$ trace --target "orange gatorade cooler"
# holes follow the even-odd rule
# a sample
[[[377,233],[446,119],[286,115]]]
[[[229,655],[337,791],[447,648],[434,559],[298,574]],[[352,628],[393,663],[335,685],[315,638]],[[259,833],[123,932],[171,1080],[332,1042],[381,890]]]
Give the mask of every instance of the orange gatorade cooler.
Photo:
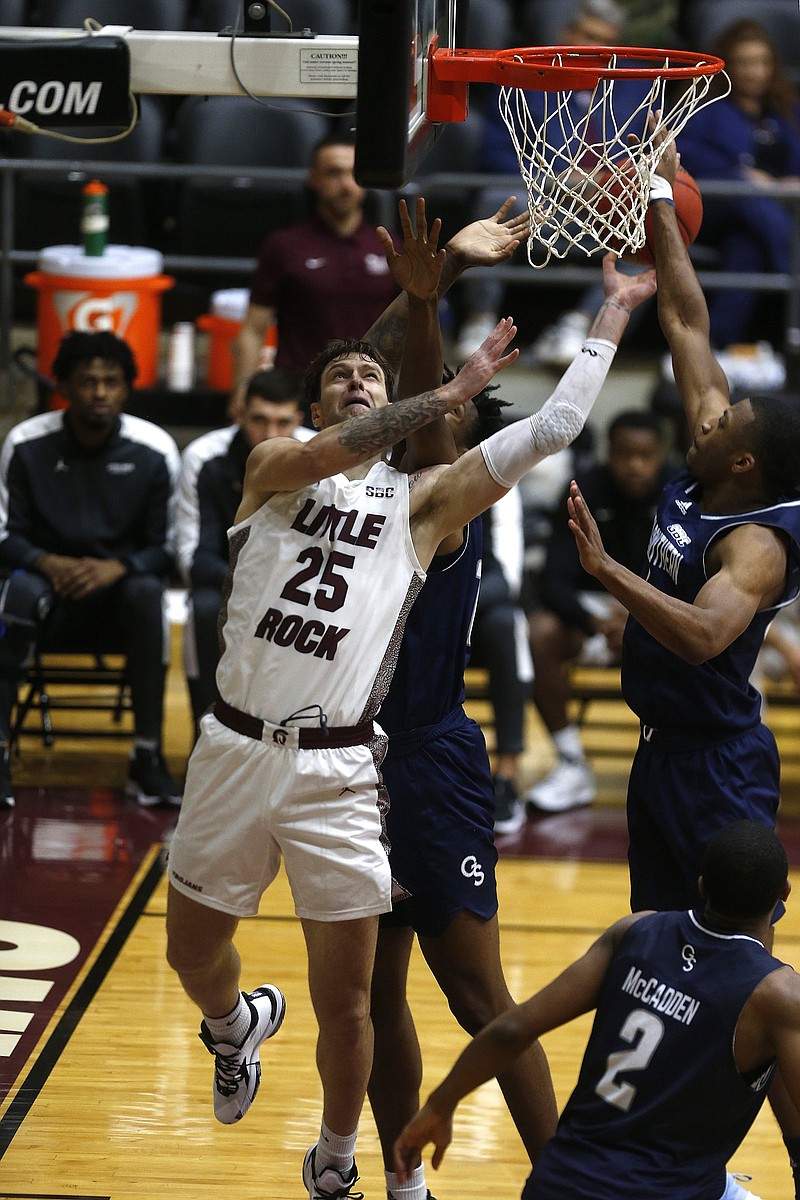
[[[233,288],[215,291],[211,297],[211,312],[200,316],[196,321],[197,328],[208,335],[208,351],[206,381],[209,388],[229,392],[233,388],[234,372],[232,345],[245,319],[249,302],[249,288]],[[273,364],[277,339],[275,326],[271,325],[266,332],[258,369],[268,369]]]
[[[62,245],[45,248],[39,254],[37,272],[25,276],[25,283],[37,290],[38,368],[43,375],[50,376],[53,361],[61,338],[70,329],[92,332],[108,330],[126,341],[135,355],[138,371],[137,386],[152,386],[157,382],[159,363],[159,337],[161,329],[161,294],[173,285],[174,279],[162,274],[163,258],[159,252],[149,248],[109,244],[101,255],[87,256],[82,246]]]

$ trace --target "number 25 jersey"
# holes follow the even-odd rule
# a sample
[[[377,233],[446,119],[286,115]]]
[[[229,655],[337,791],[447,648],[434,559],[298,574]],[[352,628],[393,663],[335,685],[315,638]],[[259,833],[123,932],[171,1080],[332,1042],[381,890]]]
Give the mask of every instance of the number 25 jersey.
[[[223,650],[217,673],[219,693],[226,702],[250,714],[275,722],[305,723],[289,718],[307,708],[304,721],[316,723],[320,706],[331,726],[354,725],[375,715],[386,692],[397,657],[406,616],[426,577],[411,542],[408,478],[381,461],[362,479],[352,481],[342,473],[296,491],[276,494],[256,511],[229,531],[230,570],[223,590],[220,627]]]

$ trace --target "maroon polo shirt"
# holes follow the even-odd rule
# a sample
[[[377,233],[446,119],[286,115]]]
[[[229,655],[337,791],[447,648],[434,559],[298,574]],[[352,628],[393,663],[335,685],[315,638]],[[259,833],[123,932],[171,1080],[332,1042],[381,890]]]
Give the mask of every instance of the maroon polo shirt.
[[[264,242],[259,253],[259,261],[251,283],[251,303],[276,309],[278,341],[275,365],[302,375],[311,360],[333,339],[361,337],[399,292],[387,266],[385,255],[375,227],[363,222],[351,237],[340,237],[315,216],[292,226],[275,231]]]

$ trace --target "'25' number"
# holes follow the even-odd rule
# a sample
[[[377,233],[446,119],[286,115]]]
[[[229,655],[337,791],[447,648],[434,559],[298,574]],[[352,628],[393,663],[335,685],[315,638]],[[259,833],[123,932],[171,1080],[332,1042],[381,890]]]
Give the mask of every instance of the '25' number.
[[[317,608],[330,612],[338,610],[345,604],[348,588],[348,581],[336,568],[352,568],[355,563],[355,557],[334,550],[330,552],[326,560],[321,547],[311,546],[302,551],[296,560],[300,564],[306,564],[286,584],[281,593],[281,598],[308,606],[312,601]],[[301,586],[316,578],[316,590],[303,590]]]

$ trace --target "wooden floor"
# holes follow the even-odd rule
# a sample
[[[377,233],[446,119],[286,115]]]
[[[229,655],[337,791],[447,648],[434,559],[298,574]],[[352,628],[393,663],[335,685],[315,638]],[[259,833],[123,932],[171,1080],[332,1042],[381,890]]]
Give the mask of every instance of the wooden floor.
[[[255,1106],[244,1122],[228,1129],[215,1123],[211,1108],[212,1062],[197,1038],[198,1016],[165,963],[163,849],[176,815],[144,812],[122,797],[127,743],[72,743],[60,738],[51,752],[27,738],[14,777],[19,786],[19,807],[0,822],[0,1095],[0,1197],[108,1197],[117,1200],[210,1200],[221,1195],[236,1200],[303,1200],[300,1164],[319,1127],[320,1095],[314,1064],[314,1025],[308,997],[302,939],[283,875],[266,896],[258,917],[242,924],[238,941],[245,965],[244,986],[275,981],[288,995],[287,1017],[281,1032],[266,1048],[264,1082]],[[531,822],[522,837],[502,839],[499,879],[503,955],[511,991],[523,998],[581,952],[607,924],[628,909],[623,808],[627,750],[620,744],[619,755],[598,757],[599,803],[584,812]],[[490,1083],[463,1105],[456,1123],[456,1139],[439,1174],[429,1179],[438,1200],[462,1200],[469,1196],[515,1200],[526,1176],[525,1157],[496,1085]],[[465,1041],[418,955],[412,965],[411,996],[424,1053],[426,1086],[436,1083]],[[753,1189],[767,1200],[792,1200],[786,1155],[771,1113],[764,1111],[732,1166],[754,1176]],[[572,1086],[588,1029],[588,1017],[548,1037],[545,1043],[560,1101]],[[186,699],[179,671],[171,672],[166,750],[173,769],[183,770],[189,740]],[[374,1125],[365,1109],[357,1159],[367,1200],[380,1200],[385,1193]],[[800,898],[777,928],[776,954],[800,962]],[[800,897],[800,822],[793,793],[780,823],[793,864],[796,897]],[[523,771],[530,782],[549,767],[547,747],[533,724]]]

